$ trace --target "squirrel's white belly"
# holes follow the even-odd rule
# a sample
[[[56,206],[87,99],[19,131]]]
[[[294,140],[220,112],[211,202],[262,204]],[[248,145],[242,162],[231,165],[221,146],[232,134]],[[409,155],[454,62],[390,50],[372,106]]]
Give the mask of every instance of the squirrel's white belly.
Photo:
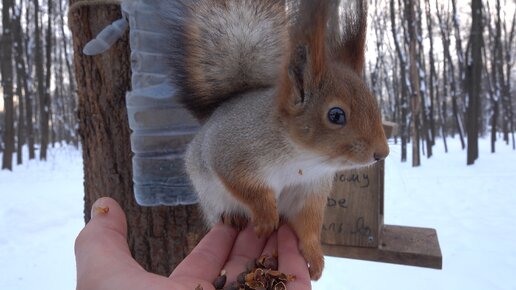
[[[288,160],[276,161],[262,167],[263,180],[275,191],[279,214],[288,218],[293,217],[301,210],[308,195],[328,195],[332,185],[334,174],[339,169],[325,161],[327,158],[306,152],[293,159]]]
[[[328,195],[331,188],[334,175],[338,169],[324,161],[323,158],[314,155],[304,154],[302,158],[271,162],[260,168],[263,168],[259,174],[264,183],[268,185],[275,193],[279,214],[287,218],[292,218],[300,211],[303,206],[307,196],[312,194],[321,195]],[[203,211],[208,222],[211,226],[218,222],[224,213],[251,217],[250,214],[244,204],[240,203],[226,188],[216,175],[212,174],[201,174],[192,176],[192,180],[198,192]]]
[[[327,158],[309,153],[301,154],[302,157],[272,162],[269,164],[263,164],[262,168],[262,173],[263,179],[269,186],[273,188],[276,193],[276,197],[278,200],[280,194],[284,188],[294,186],[309,186],[313,184],[315,185],[328,178],[332,178],[338,169],[326,161]]]

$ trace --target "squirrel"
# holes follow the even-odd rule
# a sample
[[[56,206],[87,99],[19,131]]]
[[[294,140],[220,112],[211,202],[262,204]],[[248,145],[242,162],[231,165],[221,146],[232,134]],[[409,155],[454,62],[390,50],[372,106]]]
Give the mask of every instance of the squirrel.
[[[221,221],[241,229],[250,221],[258,236],[268,236],[279,227],[280,220],[289,224],[299,238],[299,248],[307,263],[311,279],[320,279],[324,265],[320,239],[325,206],[337,171],[369,165],[385,158],[389,151],[377,102],[361,77],[363,71],[367,10],[366,1],[356,0],[357,8],[352,17],[345,18],[345,27],[334,27],[341,19],[334,1],[216,0],[180,0],[167,2],[160,8],[162,17],[170,31],[170,39],[165,40],[170,49],[170,58],[166,60],[170,70],[170,80],[177,88],[180,101],[201,123],[200,129],[188,146],[185,155],[185,167],[199,198],[202,210],[209,227]]]

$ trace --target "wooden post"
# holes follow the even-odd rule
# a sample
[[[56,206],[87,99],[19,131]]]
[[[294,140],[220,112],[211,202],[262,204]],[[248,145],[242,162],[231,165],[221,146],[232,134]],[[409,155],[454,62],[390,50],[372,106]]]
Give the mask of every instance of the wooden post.
[[[384,176],[385,164],[382,160],[371,166],[363,168],[338,172],[335,176],[333,190],[328,198],[322,232],[322,245],[325,255],[400,264],[442,269],[442,256],[439,245],[436,231],[432,229],[384,225]],[[384,127],[387,137],[393,132],[392,123]]]

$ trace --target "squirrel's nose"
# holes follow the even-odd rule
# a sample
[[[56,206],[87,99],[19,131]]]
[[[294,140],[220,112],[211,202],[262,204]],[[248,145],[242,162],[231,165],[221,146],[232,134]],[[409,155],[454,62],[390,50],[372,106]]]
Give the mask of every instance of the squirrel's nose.
[[[374,153],[374,157],[375,161],[380,161],[385,159],[386,155],[379,153]]]
[[[387,157],[389,153],[389,149],[387,145],[386,147],[376,151],[373,155],[374,155],[374,159],[375,161],[379,161],[383,160]]]

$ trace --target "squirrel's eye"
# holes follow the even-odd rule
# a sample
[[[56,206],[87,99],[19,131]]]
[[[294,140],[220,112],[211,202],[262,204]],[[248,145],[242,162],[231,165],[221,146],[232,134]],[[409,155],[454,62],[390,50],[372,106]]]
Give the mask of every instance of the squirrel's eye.
[[[331,123],[344,126],[346,122],[346,115],[343,109],[338,107],[332,107],[328,112],[328,119]]]

